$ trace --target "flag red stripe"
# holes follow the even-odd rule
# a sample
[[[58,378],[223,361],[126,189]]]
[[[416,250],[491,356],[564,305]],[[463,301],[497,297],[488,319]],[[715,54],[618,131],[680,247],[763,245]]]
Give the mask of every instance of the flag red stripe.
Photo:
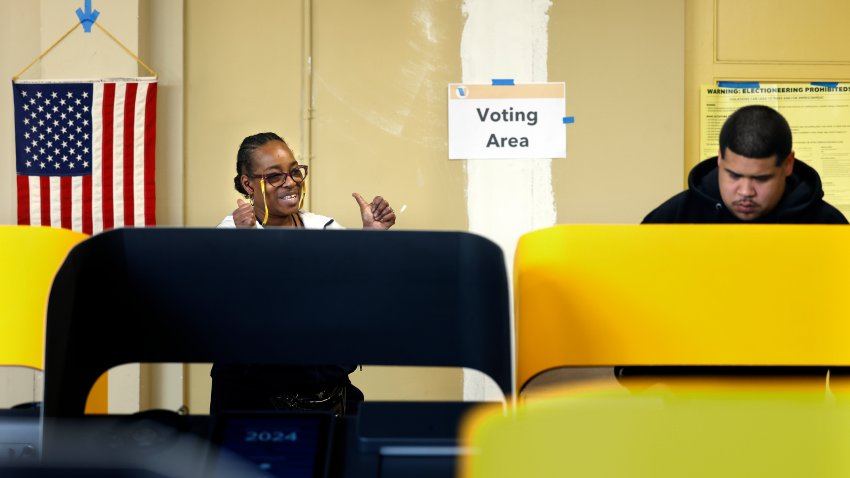
[[[103,138],[101,169],[102,167],[102,200],[103,230],[113,229],[114,225],[113,194],[113,114],[115,91],[115,83],[107,83],[103,85],[102,140]]]
[[[135,148],[134,139],[135,103],[138,83],[127,83],[126,88],[124,106],[123,157],[124,225],[129,226],[134,226],[134,186],[133,182],[135,170],[134,167],[134,152]]]
[[[71,182],[72,178],[69,176],[62,176],[59,181],[60,185],[60,219],[62,228],[71,229],[72,227],[71,221],[72,211],[72,187]]]
[[[41,219],[41,225],[51,226],[51,217],[50,210],[51,212],[50,195],[50,181],[48,176],[41,176],[39,189],[40,195]]]
[[[144,160],[144,183],[145,187],[144,191],[145,225],[151,226],[156,224],[155,160],[156,136],[156,113],[157,83],[151,83],[148,87],[145,105]]]
[[[91,235],[93,231],[92,200],[92,175],[84,175],[82,178],[82,232]]]
[[[30,219],[29,177],[24,175],[17,175],[18,212],[18,219],[17,223],[20,225],[30,225],[31,217]]]

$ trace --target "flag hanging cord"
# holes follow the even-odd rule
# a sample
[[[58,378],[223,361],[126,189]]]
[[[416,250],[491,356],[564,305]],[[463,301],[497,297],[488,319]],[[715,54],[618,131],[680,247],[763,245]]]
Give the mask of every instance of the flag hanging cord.
[[[81,25],[81,22],[76,22],[70,29],[20,72],[11,79],[14,81],[18,80],[23,74],[44,57],[54,48],[60,43],[78,27]],[[155,77],[159,75],[133,53],[112,34],[98,23],[96,21],[95,25],[124,50],[127,54],[133,58],[142,66]]]
[[[95,27],[96,26],[106,34],[126,52],[130,56],[133,58],[149,72],[155,77],[158,77],[158,74],[146,64],[136,55],[133,53],[122,43],[108,31],[99,23],[95,23]]]

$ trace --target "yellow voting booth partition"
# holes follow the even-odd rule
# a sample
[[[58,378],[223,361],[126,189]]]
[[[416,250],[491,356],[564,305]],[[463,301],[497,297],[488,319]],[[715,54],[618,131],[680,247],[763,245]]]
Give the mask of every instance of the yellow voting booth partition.
[[[58,228],[19,226],[0,226],[0,262],[3,266],[0,275],[0,359],[0,365],[28,367],[43,370],[45,324],[47,301],[53,279],[70,249],[89,236],[84,234]],[[87,407],[87,413],[107,413],[107,379],[105,374],[92,390]]]
[[[850,366],[850,246],[850,227],[838,225],[564,225],[530,233],[519,239],[514,270],[517,357],[517,386],[520,390],[539,373],[562,366],[670,365]]]
[[[520,400],[515,413],[507,414],[499,408],[480,409],[466,420],[462,436],[473,451],[460,464],[463,477],[536,476],[846,476],[850,471],[850,400],[837,376],[825,381],[825,366],[850,366],[850,226],[722,225],[564,225],[530,233],[520,239],[515,257],[514,278],[518,391],[543,372],[561,367],[662,366],[824,366],[820,378],[701,379],[673,377],[638,388],[614,384],[552,389],[539,398]]]
[[[574,477],[697,478],[769,476],[774,477],[846,477],[850,471],[850,406],[845,401],[829,401],[822,393],[789,391],[783,392],[682,391],[672,394],[657,389],[632,395],[610,391],[578,391],[558,398],[529,401],[513,415],[507,417],[499,407],[481,408],[466,421],[461,434],[464,442],[472,451],[461,459],[459,477],[477,478],[565,476]]]

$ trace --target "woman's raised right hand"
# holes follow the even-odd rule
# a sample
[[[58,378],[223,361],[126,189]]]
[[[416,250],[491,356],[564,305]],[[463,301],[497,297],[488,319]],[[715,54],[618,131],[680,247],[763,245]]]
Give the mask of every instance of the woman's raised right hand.
[[[237,208],[232,215],[236,228],[253,228],[256,224],[256,218],[253,207],[251,204],[241,199],[237,199]]]

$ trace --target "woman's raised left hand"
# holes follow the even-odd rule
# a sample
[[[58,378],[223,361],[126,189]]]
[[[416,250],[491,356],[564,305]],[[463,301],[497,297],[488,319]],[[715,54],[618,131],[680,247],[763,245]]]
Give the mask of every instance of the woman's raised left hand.
[[[367,203],[360,194],[356,193],[351,194],[357,202],[361,212],[361,216],[363,223],[363,229],[373,229],[384,230],[388,229],[394,225],[396,220],[396,216],[393,209],[385,199],[380,196],[376,196],[371,203]]]

